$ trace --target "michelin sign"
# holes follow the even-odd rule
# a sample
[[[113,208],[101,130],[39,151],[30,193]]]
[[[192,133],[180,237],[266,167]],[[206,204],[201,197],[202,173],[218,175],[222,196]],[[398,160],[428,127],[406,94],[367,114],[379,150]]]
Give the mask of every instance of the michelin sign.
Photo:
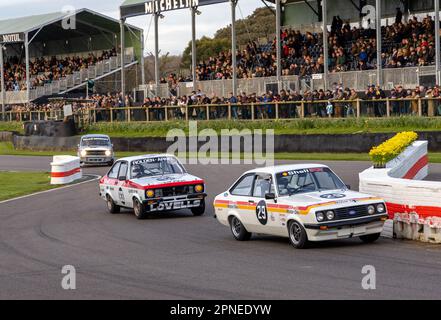
[[[229,2],[229,0],[149,0],[147,1],[141,1],[125,5],[124,3],[121,7],[121,16],[124,18],[142,15],[152,14],[174,10],[182,9],[186,9],[194,7],[202,6],[225,2]]]

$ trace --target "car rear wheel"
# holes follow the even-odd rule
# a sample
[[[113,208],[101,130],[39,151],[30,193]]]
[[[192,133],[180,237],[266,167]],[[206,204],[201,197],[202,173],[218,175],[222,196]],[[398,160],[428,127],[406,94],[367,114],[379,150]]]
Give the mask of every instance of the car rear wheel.
[[[136,198],[132,201],[134,201],[134,213],[137,218],[138,219],[140,220],[148,218],[144,207],[141,202],[137,199]]]
[[[109,213],[114,214],[119,213],[121,208],[115,204],[113,200],[110,195],[107,195],[107,206]]]
[[[291,245],[298,249],[302,249],[306,247],[308,244],[308,239],[306,231],[302,225],[299,222],[295,221],[291,221],[288,228],[289,230],[289,237]]]
[[[194,216],[200,216],[204,215],[206,206],[205,205],[205,201],[202,201],[201,206],[200,206],[196,208],[192,208],[191,211],[192,212]]]
[[[242,223],[238,218],[234,216],[230,218],[230,223],[231,231],[235,239],[239,241],[247,241],[251,238],[252,234],[248,232]]]
[[[368,235],[360,236],[360,240],[365,243],[372,243],[376,241],[380,238],[381,234],[379,233],[375,234],[372,234]]]

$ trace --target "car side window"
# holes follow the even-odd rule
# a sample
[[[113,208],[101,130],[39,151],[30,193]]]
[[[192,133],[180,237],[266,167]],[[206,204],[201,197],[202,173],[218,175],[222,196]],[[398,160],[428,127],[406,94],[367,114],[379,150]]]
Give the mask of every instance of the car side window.
[[[230,192],[232,195],[241,196],[251,196],[252,192],[253,185],[255,177],[255,175],[254,174],[250,174],[245,176],[232,188]]]
[[[111,169],[108,174],[108,177],[112,179],[117,179],[118,177],[119,170],[121,165],[121,162],[117,162]]]
[[[118,178],[121,177],[127,177],[128,179],[128,163],[126,162],[122,162],[120,166],[118,177]]]
[[[256,178],[254,185],[253,196],[259,198],[265,198],[266,195],[270,193],[275,193],[274,186],[272,182],[272,180],[271,175],[258,175]]]

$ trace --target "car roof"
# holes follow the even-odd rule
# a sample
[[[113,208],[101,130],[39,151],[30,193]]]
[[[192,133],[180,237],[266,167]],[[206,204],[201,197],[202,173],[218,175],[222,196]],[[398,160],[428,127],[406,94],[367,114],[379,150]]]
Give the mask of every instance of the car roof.
[[[107,135],[99,134],[90,134],[82,136],[82,139],[87,138],[105,138],[109,139],[111,138]]]
[[[173,155],[167,154],[149,154],[145,155],[142,155],[129,157],[118,159],[118,161],[125,161],[130,162],[142,159],[146,159],[162,157],[168,157],[177,158]]]
[[[287,171],[298,170],[306,169],[319,168],[328,168],[328,166],[321,164],[293,164],[289,165],[284,165],[268,167],[254,169],[247,172],[244,174],[255,173],[262,173],[275,174]]]

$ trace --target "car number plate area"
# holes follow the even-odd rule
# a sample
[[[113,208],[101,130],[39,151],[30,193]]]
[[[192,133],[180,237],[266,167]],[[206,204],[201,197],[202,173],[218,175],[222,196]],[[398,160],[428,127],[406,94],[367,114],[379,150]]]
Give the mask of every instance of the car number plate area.
[[[153,204],[149,204],[146,209],[150,212],[159,212],[177,210],[193,208],[200,207],[202,203],[202,200],[181,200],[183,201],[165,202],[161,202]]]

